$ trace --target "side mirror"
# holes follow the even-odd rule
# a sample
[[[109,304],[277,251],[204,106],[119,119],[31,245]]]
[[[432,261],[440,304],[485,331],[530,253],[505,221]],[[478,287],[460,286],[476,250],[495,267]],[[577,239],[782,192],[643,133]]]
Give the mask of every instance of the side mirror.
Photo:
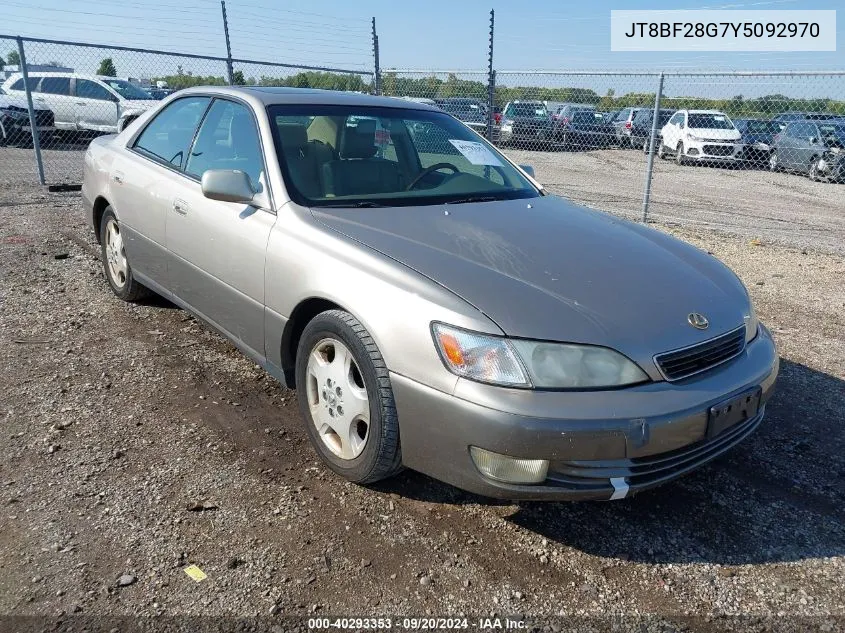
[[[531,177],[536,179],[535,170],[534,170],[533,166],[526,164],[520,164],[519,167]]]
[[[241,203],[252,203],[255,193],[248,175],[244,172],[239,170],[207,170],[202,175],[201,184],[203,195],[207,198],[226,202]]]

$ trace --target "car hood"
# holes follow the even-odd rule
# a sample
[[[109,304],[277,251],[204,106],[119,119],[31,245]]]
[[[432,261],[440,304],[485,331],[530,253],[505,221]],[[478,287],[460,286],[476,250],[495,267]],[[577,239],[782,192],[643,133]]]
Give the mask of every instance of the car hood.
[[[121,106],[123,110],[146,110],[156,106],[161,102],[158,100],[121,100]]]
[[[700,138],[725,140],[728,141],[733,141],[738,140],[742,137],[738,130],[711,128],[688,128],[688,134],[696,136]]]
[[[539,198],[466,204],[372,209],[312,209],[315,218],[328,227],[415,270],[457,294],[495,322],[509,336],[610,346],[637,360],[651,359],[652,354],[697,343],[740,326],[748,306],[747,293],[737,277],[715,258],[694,247],[662,233],[595,211],[578,207],[554,195]],[[711,321],[706,331],[695,330],[686,320],[691,312],[701,312]]]

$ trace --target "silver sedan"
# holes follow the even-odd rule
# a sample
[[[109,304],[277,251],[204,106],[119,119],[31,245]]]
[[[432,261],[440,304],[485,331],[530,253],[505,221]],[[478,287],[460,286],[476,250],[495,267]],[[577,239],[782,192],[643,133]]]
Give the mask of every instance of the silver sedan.
[[[746,438],[760,425],[779,367],[773,338],[756,317],[745,288],[731,271],[707,253],[659,232],[548,195],[532,176],[450,115],[421,103],[352,94],[296,89],[214,87],[179,91],[117,135],[95,139],[86,153],[83,198],[101,247],[106,278],[116,296],[132,302],[153,291],[199,316],[273,376],[296,390],[303,421],[314,447],[327,466],[349,480],[364,484],[388,477],[407,467],[480,494],[511,499],[619,499],[692,471]]]

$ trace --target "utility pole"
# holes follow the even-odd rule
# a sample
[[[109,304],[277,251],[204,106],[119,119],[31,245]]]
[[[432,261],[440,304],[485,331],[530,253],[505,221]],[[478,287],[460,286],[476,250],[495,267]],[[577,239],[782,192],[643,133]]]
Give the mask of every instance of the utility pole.
[[[491,8],[490,15],[489,40],[488,65],[488,102],[487,125],[487,138],[492,144],[493,138],[495,103],[495,71],[493,67],[494,37],[494,32],[495,12]]]
[[[376,95],[382,95],[381,82],[381,77],[379,57],[379,45],[376,27],[376,20],[374,16],[372,19],[372,37],[374,60],[374,87]]]
[[[228,24],[225,0],[221,0],[222,15],[225,39],[227,56],[227,81],[229,85],[233,85],[233,68],[231,48],[229,35]]]

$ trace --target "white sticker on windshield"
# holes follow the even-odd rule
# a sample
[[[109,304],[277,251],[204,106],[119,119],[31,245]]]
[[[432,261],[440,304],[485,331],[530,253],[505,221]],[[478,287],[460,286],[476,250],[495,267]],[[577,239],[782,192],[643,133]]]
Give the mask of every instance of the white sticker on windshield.
[[[722,122],[726,120],[726,117],[721,115],[714,115],[714,120],[717,121]]]
[[[480,142],[449,139],[449,141],[472,165],[479,165],[502,166],[501,162],[484,144]]]

